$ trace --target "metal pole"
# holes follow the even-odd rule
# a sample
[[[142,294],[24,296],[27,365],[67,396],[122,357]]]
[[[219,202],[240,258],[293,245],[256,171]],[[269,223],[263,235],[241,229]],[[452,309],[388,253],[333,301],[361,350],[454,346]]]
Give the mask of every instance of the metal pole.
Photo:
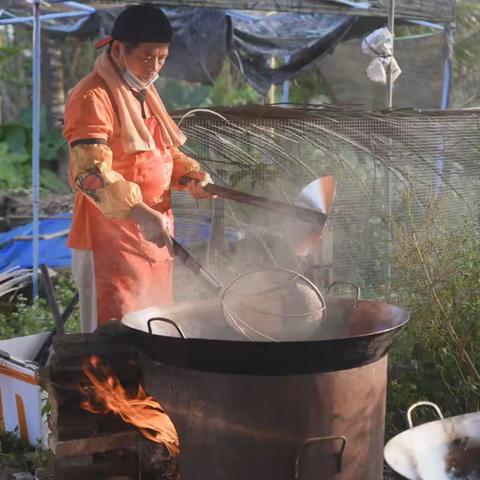
[[[289,103],[290,93],[290,80],[287,80],[283,82],[283,102],[284,104],[288,104]],[[285,63],[288,63],[290,59],[289,55],[284,57]]]
[[[276,103],[276,88],[275,84],[272,84],[267,94],[267,103],[272,104]],[[276,60],[274,56],[271,56],[269,63],[272,71],[275,69],[276,65]]]
[[[389,0],[388,24],[388,28],[394,40],[395,30],[395,0]],[[393,104],[393,79],[392,75],[391,66],[389,66],[387,74],[388,74],[387,83],[387,98],[388,108],[392,108]],[[392,57],[394,54],[394,41],[392,41]]]
[[[448,25],[444,27],[445,48],[446,52],[444,67],[444,73],[441,106],[441,110],[446,110],[449,105],[451,85],[452,73],[453,42],[453,35],[451,27]],[[442,136],[439,156],[436,162],[436,169],[437,173],[434,186],[435,198],[440,196],[442,189],[442,180],[444,168],[444,157],[443,153],[445,146]]]
[[[62,19],[86,17],[90,16],[92,14],[85,11],[80,12],[76,12],[60,13],[43,15],[41,20],[58,20]],[[13,17],[5,19],[0,19],[0,25],[8,25],[22,23],[30,23],[36,21],[32,15],[28,17]]]
[[[391,264],[393,236],[391,228],[388,233],[387,252],[386,285],[387,295],[390,295],[391,290],[392,272]],[[393,176],[390,168],[387,173],[387,209],[389,221],[392,219],[393,203]],[[392,58],[394,54],[395,14],[395,0],[389,0],[388,23],[388,28],[392,36]],[[390,110],[393,106],[393,79],[391,65],[391,63],[387,70],[387,103]],[[389,139],[391,160],[393,163],[393,142],[391,138]]]
[[[40,96],[41,74],[40,66],[41,58],[41,29],[40,6],[40,0],[34,0],[33,5],[33,14],[34,18],[33,29],[33,57],[32,80],[33,87],[32,102],[32,206],[32,210],[33,222],[32,227],[33,247],[33,260],[32,264],[33,284],[33,297],[35,300],[38,296],[38,280],[39,258],[39,224],[40,202]]]
[[[453,47],[454,45],[452,29],[450,25],[446,25],[444,29],[445,46],[446,52],[444,67],[444,73],[442,93],[441,108],[442,110],[446,110],[449,106],[451,86],[452,76],[452,69]]]
[[[283,84],[283,100],[282,100],[284,104],[288,104],[289,103],[290,93],[290,82],[289,80],[285,80]]]

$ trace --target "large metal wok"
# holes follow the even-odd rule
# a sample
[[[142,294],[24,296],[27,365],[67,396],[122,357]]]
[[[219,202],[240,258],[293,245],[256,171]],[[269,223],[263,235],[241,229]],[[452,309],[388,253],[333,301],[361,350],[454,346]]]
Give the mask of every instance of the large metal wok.
[[[409,314],[405,310],[385,303],[356,299],[326,299],[326,316],[315,331],[304,341],[283,341],[279,342],[249,341],[226,322],[220,303],[210,300],[152,308],[130,313],[123,317],[122,322],[130,331],[133,341],[140,350],[155,360],[169,365],[204,371],[245,374],[274,375],[316,373],[355,368],[377,361],[387,353],[394,338],[409,319]]]
[[[465,414],[444,419],[438,406],[430,402],[418,402],[410,407],[407,413],[407,420],[409,429],[392,438],[386,445],[384,451],[385,460],[392,469],[403,477],[410,480],[480,480],[480,412]],[[440,419],[414,427],[411,418],[412,411],[419,406],[427,405],[435,409]]]

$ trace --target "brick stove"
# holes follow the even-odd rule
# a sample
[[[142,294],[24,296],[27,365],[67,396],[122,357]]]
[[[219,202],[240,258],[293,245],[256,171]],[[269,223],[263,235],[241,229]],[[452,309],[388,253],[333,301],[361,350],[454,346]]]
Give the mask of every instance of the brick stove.
[[[177,478],[175,462],[165,462],[166,453],[163,446],[147,440],[136,428],[125,422],[118,415],[91,413],[81,408],[81,403],[84,398],[79,389],[80,385],[88,387],[90,383],[82,370],[83,363],[88,356],[96,355],[115,372],[124,388],[130,393],[135,394],[141,381],[137,352],[125,342],[125,338],[117,332],[117,325],[110,325],[94,334],[73,334],[57,336],[53,343],[53,353],[47,366],[40,369],[39,376],[42,387],[48,392],[51,409],[49,420],[50,471],[55,480],[148,480],[152,479],[173,480]]]

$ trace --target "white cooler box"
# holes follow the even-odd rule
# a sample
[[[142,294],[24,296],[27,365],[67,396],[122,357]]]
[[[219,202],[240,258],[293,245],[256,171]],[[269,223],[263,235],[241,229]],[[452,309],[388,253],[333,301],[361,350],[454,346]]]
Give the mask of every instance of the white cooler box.
[[[38,366],[33,360],[49,334],[48,332],[5,340],[0,340],[0,430],[7,431],[13,431],[17,426],[21,438],[35,447],[40,443],[46,446],[47,434],[46,420],[42,416],[42,395],[36,376]]]

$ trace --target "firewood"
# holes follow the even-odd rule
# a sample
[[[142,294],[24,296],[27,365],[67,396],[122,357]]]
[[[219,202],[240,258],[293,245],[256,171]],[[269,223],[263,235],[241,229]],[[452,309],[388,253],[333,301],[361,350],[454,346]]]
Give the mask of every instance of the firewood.
[[[109,451],[101,454],[85,455],[80,457],[60,458],[52,457],[52,468],[55,480],[113,480],[119,477],[129,480],[138,480],[139,476],[138,463],[138,453],[134,450],[125,449]]]
[[[125,431],[127,432],[116,433],[105,436],[99,436],[92,438],[78,438],[73,440],[63,441],[58,441],[52,438],[49,439],[49,445],[52,452],[57,458],[76,457],[101,453],[117,449],[133,449],[137,448],[140,434],[136,431]]]

